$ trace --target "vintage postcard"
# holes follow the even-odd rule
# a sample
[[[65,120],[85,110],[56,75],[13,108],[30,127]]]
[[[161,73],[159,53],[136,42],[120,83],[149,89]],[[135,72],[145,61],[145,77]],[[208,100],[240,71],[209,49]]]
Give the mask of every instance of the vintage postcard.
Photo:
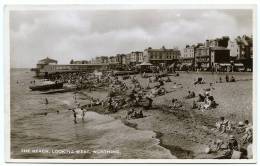
[[[41,162],[88,163],[199,163],[252,163],[256,161],[255,115],[254,72],[256,20],[256,5],[203,5],[110,5],[22,6],[10,6],[5,7],[6,77],[5,89],[6,93],[5,109],[6,125],[6,162]]]

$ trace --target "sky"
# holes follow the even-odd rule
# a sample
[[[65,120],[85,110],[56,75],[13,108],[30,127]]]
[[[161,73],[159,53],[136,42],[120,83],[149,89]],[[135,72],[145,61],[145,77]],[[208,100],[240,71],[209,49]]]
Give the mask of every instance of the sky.
[[[174,9],[145,9],[140,10],[52,10],[10,11],[9,23],[10,29],[10,47],[11,67],[16,68],[28,68],[35,67],[38,60],[48,57],[58,60],[58,64],[65,64],[69,63],[71,59],[78,60],[89,60],[97,56],[113,56],[120,53],[128,53],[132,51],[142,51],[148,47],[157,48],[164,46],[167,48],[173,48],[178,47],[181,51],[188,44],[195,44],[199,42],[205,42],[206,39],[212,39],[224,36],[229,36],[232,40],[239,35],[252,35],[252,10],[237,10],[215,10],[211,9],[207,10],[184,9],[180,10]]]

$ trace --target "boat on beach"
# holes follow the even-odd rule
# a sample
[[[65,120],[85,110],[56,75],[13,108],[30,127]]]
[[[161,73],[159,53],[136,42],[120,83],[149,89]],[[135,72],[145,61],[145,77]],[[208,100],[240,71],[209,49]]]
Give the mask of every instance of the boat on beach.
[[[63,88],[63,83],[59,82],[45,81],[40,84],[38,85],[29,86],[29,88],[33,91],[46,91],[52,89],[59,89]]]

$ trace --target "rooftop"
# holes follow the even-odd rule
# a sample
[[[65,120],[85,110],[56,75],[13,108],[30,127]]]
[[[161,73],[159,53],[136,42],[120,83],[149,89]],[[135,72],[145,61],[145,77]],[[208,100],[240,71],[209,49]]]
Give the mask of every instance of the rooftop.
[[[59,61],[46,57],[48,58],[43,59],[38,61],[38,64],[47,64],[52,63],[56,63]]]

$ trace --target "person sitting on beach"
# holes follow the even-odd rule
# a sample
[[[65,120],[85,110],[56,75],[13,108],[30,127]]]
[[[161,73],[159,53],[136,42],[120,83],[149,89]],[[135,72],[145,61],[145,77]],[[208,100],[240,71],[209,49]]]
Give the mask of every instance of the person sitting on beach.
[[[168,75],[166,82],[172,82],[172,81]]]
[[[240,121],[238,124],[238,126],[236,128],[236,133],[239,134],[244,133],[246,131],[246,127],[244,123],[245,122]]]
[[[157,96],[158,94],[159,89],[156,85],[155,87],[151,89],[151,92],[153,96]]]
[[[148,93],[145,97],[145,100],[148,102],[146,103],[148,104],[144,105],[143,106],[144,109],[148,109],[152,107],[153,99],[151,99],[155,97],[154,96],[152,93]]]
[[[132,108],[128,110],[127,113],[126,119],[130,119],[133,114],[134,114],[135,110],[136,109]]]
[[[197,81],[194,82],[194,85],[199,84],[205,84],[205,83],[202,78],[203,77],[198,77]]]
[[[138,115],[137,111],[135,111],[132,117],[133,118],[137,118],[138,116]]]
[[[250,121],[246,120],[244,122],[246,129],[252,128],[252,125],[248,122]]]
[[[206,149],[206,151],[204,152],[208,153],[206,154],[215,153],[219,151],[224,149],[223,148],[224,142],[222,140],[218,139],[216,140],[212,140],[209,145]]]
[[[215,101],[213,96],[207,96],[207,99],[209,104],[208,108],[216,108],[217,104],[218,105]]]
[[[145,117],[143,115],[143,113],[141,109],[138,113],[135,109],[134,112],[131,113],[131,118],[136,119]]]
[[[197,101],[198,102],[204,102],[206,97],[207,96],[205,96],[201,94],[199,94],[198,97],[199,97]]]
[[[230,82],[236,82],[235,78],[233,77],[235,76],[231,76]]]
[[[188,91],[188,95],[184,98],[187,99],[194,98],[195,96],[195,92],[194,91],[190,92],[192,91]]]
[[[178,72],[175,74],[175,77],[181,76],[180,75]]]
[[[175,81],[173,84],[173,88],[172,86],[173,89],[182,88],[181,84],[177,84]]]
[[[158,95],[162,95],[166,94],[166,92],[165,88],[161,87],[158,89]]]
[[[219,132],[220,130],[220,133],[224,133],[228,131],[231,131],[231,124],[229,120],[225,120],[225,118],[224,117],[220,117],[220,121],[216,122],[216,127]]]
[[[182,103],[176,99],[174,97],[172,100],[172,104],[171,108],[173,109],[177,109],[182,107]]]
[[[242,137],[242,143],[245,144],[251,141],[252,143],[253,135],[253,130],[252,126],[246,125],[245,133]]]
[[[219,77],[219,83],[222,83],[222,77]]]
[[[198,106],[195,100],[194,100],[192,104],[192,109],[194,109],[198,108]]]
[[[159,83],[159,85],[160,87],[164,85],[164,83],[162,79],[160,77],[158,81]]]
[[[139,82],[135,84],[135,89],[138,91],[142,89],[141,84]]]
[[[234,136],[232,135],[230,135],[228,143],[228,149],[232,151],[234,151],[232,150],[238,151],[238,143]]]
[[[229,82],[229,75],[226,75],[225,79],[226,77],[226,82]]]
[[[211,104],[212,104],[212,101],[208,99],[210,98],[206,97],[204,102],[200,107],[201,110],[204,111],[210,108]]]
[[[133,89],[130,93],[128,97],[128,101],[131,102],[135,102],[136,100],[136,95],[135,97],[136,91]]]
[[[134,75],[132,78],[132,83],[135,83],[139,81],[135,78],[135,77]]]
[[[112,112],[117,112],[119,107],[118,108],[119,104],[115,99],[112,103]]]
[[[139,114],[139,118],[143,118],[144,116],[142,110],[140,110]]]

